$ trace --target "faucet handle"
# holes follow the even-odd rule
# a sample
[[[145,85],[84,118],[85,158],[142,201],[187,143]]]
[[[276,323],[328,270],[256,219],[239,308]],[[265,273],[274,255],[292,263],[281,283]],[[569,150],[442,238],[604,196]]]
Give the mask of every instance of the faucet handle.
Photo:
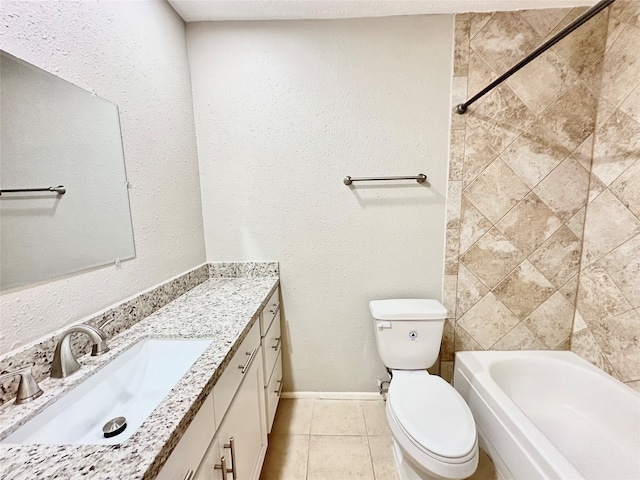
[[[14,377],[20,375],[20,381],[18,386],[15,404],[21,404],[26,403],[35,399],[42,395],[43,392],[37,383],[32,373],[32,365],[0,375],[0,381],[6,378]]]

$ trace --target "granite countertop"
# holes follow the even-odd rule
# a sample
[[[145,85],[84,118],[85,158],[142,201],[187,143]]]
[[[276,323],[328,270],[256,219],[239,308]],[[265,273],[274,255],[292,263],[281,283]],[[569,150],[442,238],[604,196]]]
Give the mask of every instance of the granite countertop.
[[[84,356],[79,361],[82,366],[80,371],[63,380],[48,378],[40,384],[45,393],[33,402],[21,405],[10,405],[0,410],[0,438],[4,438],[18,427],[110,361],[144,338],[214,338],[213,342],[199,358],[131,438],[118,445],[16,445],[0,444],[0,479],[65,479],[120,480],[151,479],[155,477],[217,381],[225,367],[258,317],[259,312],[279,283],[278,277],[245,277],[241,278],[215,278],[202,283],[122,333],[109,340],[110,351],[99,357]]]

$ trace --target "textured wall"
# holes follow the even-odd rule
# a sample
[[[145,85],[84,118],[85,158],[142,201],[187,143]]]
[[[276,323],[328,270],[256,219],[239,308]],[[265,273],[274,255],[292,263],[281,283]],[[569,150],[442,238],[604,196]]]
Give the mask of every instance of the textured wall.
[[[1,48],[12,54],[119,105],[126,169],[132,187],[129,191],[137,258],[122,263],[120,267],[110,266],[68,276],[51,282],[3,292],[0,302],[0,352],[5,352],[35,339],[194,267],[205,260],[199,183],[189,75],[183,22],[167,3],[159,1],[131,2],[28,2],[7,0],[2,2]]]
[[[611,6],[606,52],[592,67],[591,88],[600,95],[594,138],[590,193],[586,217],[576,316],[570,349],[634,388],[640,391],[640,48],[640,2],[619,0]]]
[[[640,137],[637,120],[640,63],[637,3],[619,1],[609,10],[599,14],[469,109],[467,115],[452,117],[445,287],[445,302],[452,315],[443,347],[443,373],[451,373],[454,350],[571,349],[625,381],[638,380],[640,323],[638,319],[640,222],[638,216]],[[473,94],[585,9],[520,11],[456,16],[456,35],[453,104]]]
[[[188,24],[188,43],[192,74],[208,261],[279,260],[284,310],[286,391],[375,391],[377,378],[387,378],[375,348],[368,301],[375,298],[412,296],[440,298],[442,285],[449,109],[453,32],[451,16],[326,21],[204,23]],[[422,172],[429,176],[431,187],[414,182],[358,185],[351,189],[342,183],[344,176],[413,175]]]

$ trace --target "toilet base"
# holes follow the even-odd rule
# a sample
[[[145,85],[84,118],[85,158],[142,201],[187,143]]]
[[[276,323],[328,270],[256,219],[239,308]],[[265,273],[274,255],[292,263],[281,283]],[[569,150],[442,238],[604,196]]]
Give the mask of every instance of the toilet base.
[[[393,443],[394,457],[396,462],[396,466],[401,480],[442,480],[441,477],[437,477],[430,475],[414,466],[408,458],[403,453],[395,439],[393,439]]]

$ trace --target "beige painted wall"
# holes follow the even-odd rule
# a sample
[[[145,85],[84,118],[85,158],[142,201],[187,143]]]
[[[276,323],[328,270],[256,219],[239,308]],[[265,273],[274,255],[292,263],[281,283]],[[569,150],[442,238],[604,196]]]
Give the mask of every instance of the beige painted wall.
[[[640,59],[635,47],[638,43],[638,10],[633,3],[623,1],[591,20],[473,106],[465,116],[454,115],[452,123],[445,278],[445,301],[453,320],[447,325],[442,368],[445,375],[451,374],[454,350],[572,349],[624,381],[637,381],[640,328],[637,309],[638,241],[639,224],[637,206],[640,148],[636,112]],[[456,35],[453,104],[470,96],[583,11],[577,8],[456,16]],[[588,312],[589,322],[583,321],[582,311]],[[573,326],[577,300],[579,310]]]
[[[436,16],[330,21],[197,23],[188,25],[188,44],[192,75],[208,261],[279,260],[284,310],[286,391],[376,391],[376,379],[387,377],[376,351],[368,301],[388,297],[441,297],[442,284],[449,108],[452,55],[452,16]],[[343,176],[415,175],[421,172],[429,176],[430,186],[409,182],[344,186]]]

